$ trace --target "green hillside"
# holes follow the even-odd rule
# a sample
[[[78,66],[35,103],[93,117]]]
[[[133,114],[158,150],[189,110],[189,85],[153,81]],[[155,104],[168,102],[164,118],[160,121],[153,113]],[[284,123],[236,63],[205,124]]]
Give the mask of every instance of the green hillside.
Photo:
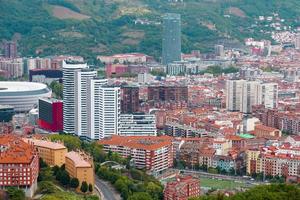
[[[280,17],[285,19],[285,23],[294,27],[299,25],[300,0],[261,0],[257,1],[249,0],[184,0],[184,3],[171,3],[166,0],[0,0],[0,40],[19,39],[19,44],[22,55],[27,56],[59,54],[77,54],[92,59],[95,55],[139,51],[159,58],[161,50],[161,17],[163,13],[170,12],[180,13],[182,17],[182,29],[183,53],[197,48],[203,52],[210,51],[215,43],[220,40],[241,41],[246,37],[269,38],[269,35],[260,32],[261,27],[253,26],[255,18],[261,15],[270,15],[274,13],[279,13]],[[134,23],[137,19],[149,24]]]

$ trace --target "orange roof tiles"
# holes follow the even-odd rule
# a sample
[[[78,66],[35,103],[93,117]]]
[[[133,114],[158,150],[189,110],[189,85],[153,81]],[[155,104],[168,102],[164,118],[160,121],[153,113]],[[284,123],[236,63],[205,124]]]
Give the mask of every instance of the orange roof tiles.
[[[120,136],[114,135],[110,138],[107,138],[100,141],[99,140],[99,144],[105,145],[124,146],[131,148],[147,150],[151,151],[156,150],[165,146],[168,146],[172,144],[172,138],[168,136],[162,136],[158,137],[154,136]]]
[[[26,164],[31,163],[32,160],[36,152],[33,145],[28,144],[22,140],[22,138],[18,136],[14,135],[0,135],[0,163],[3,164]]]
[[[278,129],[271,127],[260,124],[259,124],[255,126],[255,129],[257,129],[265,131],[274,132],[272,131],[277,131]]]

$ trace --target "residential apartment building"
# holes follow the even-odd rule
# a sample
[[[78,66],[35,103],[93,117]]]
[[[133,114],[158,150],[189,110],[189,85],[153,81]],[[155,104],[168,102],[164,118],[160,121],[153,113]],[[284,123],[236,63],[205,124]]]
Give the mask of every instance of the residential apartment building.
[[[24,138],[23,140],[29,144],[33,144],[36,149],[38,153],[39,157],[43,159],[43,161],[47,163],[47,165],[52,166],[59,166],[59,167],[65,164],[65,156],[68,150],[67,149],[64,145],[63,143],[57,142],[53,142],[46,140],[30,139]]]
[[[66,154],[65,159],[65,168],[66,170],[72,178],[77,178],[79,181],[79,185],[77,189],[78,191],[81,186],[82,182],[86,180],[87,184],[92,184],[93,188],[94,186],[94,167],[93,162],[91,157],[90,157],[86,154],[82,152],[79,152],[71,151]]]
[[[102,99],[102,95],[101,91],[102,91],[101,87],[107,84],[107,79],[106,79],[92,78],[94,79],[89,79],[87,83],[88,90],[87,94],[89,99],[87,107],[88,119],[87,117],[88,125],[87,123],[88,129],[88,138],[92,140],[98,140],[103,138],[104,136],[103,125],[102,127],[103,121],[103,114],[104,116],[103,109],[103,103],[100,103],[100,99]]]
[[[119,125],[121,108],[120,103],[120,88],[118,87],[110,86],[106,85],[108,86],[103,86],[99,88],[99,94],[95,95],[99,95],[99,99],[100,105],[99,104],[100,120],[100,133],[99,138],[101,139],[107,137],[109,137],[113,135],[118,134],[118,129]]]
[[[121,136],[156,136],[157,134],[156,121],[155,115],[139,113],[134,113],[136,114],[121,114],[119,120],[118,134]]]
[[[167,183],[165,188],[164,191],[164,200],[187,200],[191,198],[200,196],[201,193],[200,188],[200,184],[199,179],[195,178],[194,178],[191,176],[186,176],[184,177],[176,177],[176,180]]]
[[[33,145],[29,144],[25,142],[18,136],[8,134],[10,135],[0,135],[0,154],[1,152],[0,161],[0,188],[2,189],[8,187],[18,187],[24,189],[26,196],[32,198],[37,188],[37,180],[39,172],[39,158],[36,150]]]
[[[275,83],[261,83],[257,81],[237,80],[228,80],[226,84],[226,104],[227,110],[232,111],[239,111],[245,113],[252,113],[252,107],[256,105],[263,105],[268,108],[276,108],[278,103],[278,85]]]
[[[18,56],[17,53],[17,43],[12,41],[7,41],[9,42],[4,42],[4,54],[5,58],[9,58],[13,59],[17,57]]]
[[[300,165],[300,151],[299,147],[294,147],[289,144],[290,143],[286,143],[278,147],[272,146],[266,147],[259,149],[251,149],[247,151],[247,173],[251,174],[256,173],[262,173],[267,176],[274,176],[279,175],[277,176],[292,177],[296,177],[299,175]]]
[[[152,101],[150,100],[157,101],[188,101],[188,87],[186,86],[149,86],[148,89],[148,101]]]
[[[139,169],[144,169],[151,173],[155,175],[173,166],[173,155],[172,138],[165,136],[155,137],[157,136],[122,136],[112,135],[112,138],[106,138],[100,141],[99,140],[99,144],[103,145],[106,152],[110,151],[118,153],[123,157],[127,157],[130,156],[133,160],[134,166]]]
[[[94,79],[97,75],[97,71],[96,71],[89,69],[83,69],[75,72],[75,83],[74,81],[75,93],[75,134],[80,137],[85,138],[89,137],[88,136],[88,106],[88,101],[89,103],[91,97],[88,94],[88,83],[89,79]]]
[[[75,134],[75,117],[76,119],[75,110],[75,80],[76,72],[80,72],[83,69],[87,69],[88,67],[86,63],[75,62],[67,61],[63,61],[63,85],[64,83],[63,91],[63,95],[64,99],[63,104],[63,131],[67,133]]]
[[[23,62],[22,58],[6,59],[7,58],[1,59],[0,57],[0,71],[2,75],[6,78],[15,78],[22,77],[24,74],[24,69]]]
[[[127,114],[130,113],[135,113],[139,111],[139,87],[125,85],[121,87],[121,113]]]
[[[243,90],[243,85],[245,82],[245,80],[228,80],[226,83],[226,106],[227,110],[232,111],[240,111],[241,109],[242,94]]]

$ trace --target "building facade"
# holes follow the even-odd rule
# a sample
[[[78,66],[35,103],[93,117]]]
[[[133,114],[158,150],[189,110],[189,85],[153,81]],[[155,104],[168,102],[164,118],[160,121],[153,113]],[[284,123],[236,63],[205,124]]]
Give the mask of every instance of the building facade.
[[[88,93],[88,83],[89,79],[94,79],[97,75],[97,71],[92,70],[88,69],[83,69],[80,71],[75,72],[75,124],[75,135],[85,138],[88,137],[88,107],[88,102],[90,101],[91,97]]]
[[[40,128],[50,131],[54,132],[58,132],[63,130],[63,102],[60,100],[55,99],[51,98],[40,98],[39,101],[39,107],[38,105],[39,111],[39,115],[38,124]]]
[[[118,153],[123,157],[131,156],[132,160],[134,166],[139,169],[144,169],[151,173],[151,174],[156,175],[169,168],[173,166],[173,150],[171,138],[167,136],[162,136],[158,137],[154,136],[120,136],[114,135],[110,138],[107,138],[100,141],[99,140],[99,144],[103,145],[106,152],[110,151]]]
[[[85,63],[72,62],[68,61],[63,61],[63,82],[64,86],[63,91],[63,95],[64,99],[63,104],[63,131],[67,133],[75,134],[75,78],[76,72],[81,71],[81,69],[84,69],[88,68],[87,64]]]
[[[104,104],[100,103],[100,99],[102,99],[101,87],[107,84],[107,79],[101,79],[95,78],[93,79],[89,79],[87,83],[88,85],[88,97],[90,98],[88,102],[87,108],[88,118],[88,125],[87,123],[88,129],[88,138],[92,140],[98,140],[103,138],[104,137],[103,126],[102,127],[103,121],[103,105]]]
[[[5,42],[4,45],[4,56],[7,58],[12,58],[12,59],[17,57],[17,43],[12,41],[8,41],[10,42]]]
[[[33,144],[37,151],[40,158],[42,158],[44,162],[48,163],[46,164],[52,167],[55,166],[59,166],[59,167],[65,164],[65,156],[68,150],[67,149],[62,143],[57,142],[53,142],[45,140],[29,139],[24,138],[23,140],[29,144]]]
[[[200,196],[201,192],[200,188],[200,184],[199,179],[194,178],[191,176],[187,176],[185,177],[176,177],[176,180],[174,181],[168,182],[164,190],[164,200],[187,200],[190,198],[196,197]]]
[[[167,13],[163,18],[162,47],[162,62],[165,66],[166,65],[175,61],[180,61],[181,59],[181,17],[179,14],[171,13]]]
[[[139,87],[129,86],[122,86],[121,89],[121,112],[124,114],[130,113],[134,113],[138,112],[139,108]]]
[[[120,119],[118,134],[122,136],[157,136],[156,121],[155,115],[139,113],[135,113],[137,114],[121,114],[119,119]]]
[[[77,178],[79,181],[79,185],[77,189],[78,191],[83,181],[87,182],[88,186],[90,183],[94,189],[94,167],[93,162],[91,157],[82,152],[78,152],[72,151],[66,154],[65,159],[65,168],[66,170],[72,178]]]
[[[148,101],[186,101],[187,103],[188,99],[188,87],[186,86],[149,86],[148,89]]]
[[[18,187],[24,189],[26,196],[32,198],[37,188],[37,180],[39,172],[39,158],[34,146],[23,141],[20,137],[13,135],[0,135],[0,150],[1,154],[0,159],[0,188],[2,189],[8,187]]]

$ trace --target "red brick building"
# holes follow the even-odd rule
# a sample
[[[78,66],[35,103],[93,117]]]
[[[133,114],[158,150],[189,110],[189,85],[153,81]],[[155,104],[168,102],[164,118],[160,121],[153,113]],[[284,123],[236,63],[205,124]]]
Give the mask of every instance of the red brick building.
[[[126,85],[121,87],[121,112],[124,113],[135,113],[139,111],[139,87],[129,86]]]
[[[187,200],[190,198],[200,196],[200,184],[199,180],[194,178],[191,176],[187,176],[185,177],[177,177],[177,179],[175,181],[167,183],[167,184],[164,190],[164,200]]]
[[[34,146],[23,141],[20,137],[13,135],[0,135],[0,188],[3,188],[12,186],[22,188],[24,188],[26,196],[32,197],[37,187],[37,179],[39,171],[39,158]]]
[[[188,87],[186,86],[149,86],[148,89],[148,100],[151,101],[151,100],[156,101],[188,101]]]

